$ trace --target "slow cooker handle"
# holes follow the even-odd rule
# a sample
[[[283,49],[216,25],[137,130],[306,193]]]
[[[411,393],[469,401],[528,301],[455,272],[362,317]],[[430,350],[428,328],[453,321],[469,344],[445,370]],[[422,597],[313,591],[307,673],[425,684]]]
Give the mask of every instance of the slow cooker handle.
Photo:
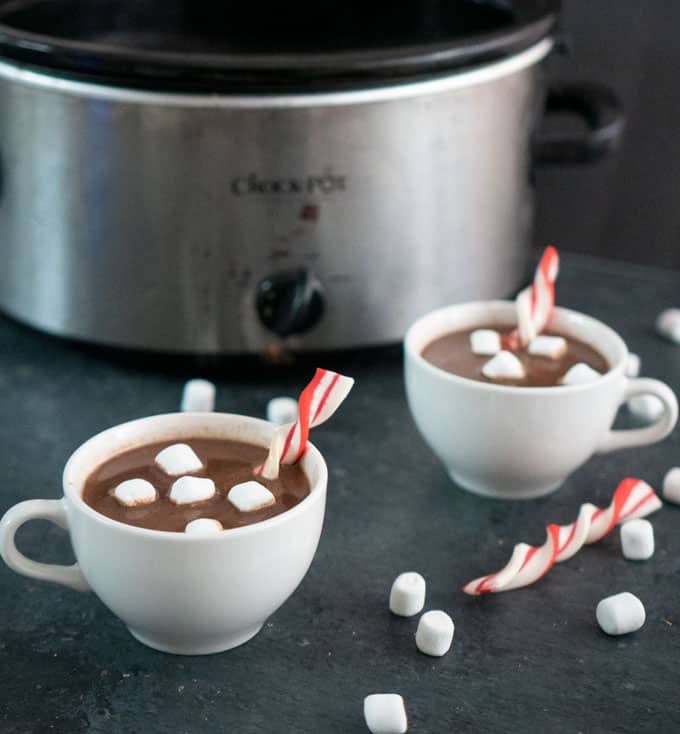
[[[616,149],[621,138],[625,124],[625,119],[620,101],[614,92],[605,86],[588,82],[564,82],[553,84],[549,87],[546,100],[545,114],[573,115],[582,119],[588,128],[585,132],[562,134],[554,132],[538,133],[535,139],[533,153],[535,162],[542,165],[551,164],[579,164],[595,162],[608,155]]]

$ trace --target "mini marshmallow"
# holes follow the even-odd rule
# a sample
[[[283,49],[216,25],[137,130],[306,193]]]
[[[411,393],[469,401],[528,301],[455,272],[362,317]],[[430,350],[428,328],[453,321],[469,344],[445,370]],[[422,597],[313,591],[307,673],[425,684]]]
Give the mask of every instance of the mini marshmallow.
[[[241,512],[249,512],[261,509],[275,503],[276,499],[274,495],[263,485],[256,481],[253,480],[235,485],[231,488],[226,498]]]
[[[207,500],[213,497],[215,493],[215,485],[212,479],[189,476],[183,476],[175,481],[172,486],[168,496],[171,502],[178,505],[195,503]]]
[[[188,523],[185,528],[185,533],[189,535],[200,536],[207,536],[217,534],[223,530],[223,526],[218,520],[207,518],[199,518]]]
[[[169,446],[160,451],[155,458],[155,463],[167,474],[171,476],[176,476],[193,473],[202,469],[203,465],[201,461],[190,446],[186,444],[178,443]]]
[[[557,336],[537,336],[529,343],[528,350],[530,355],[546,357],[552,359],[558,359],[566,353],[567,349],[567,341],[563,337]]]
[[[673,342],[680,343],[680,309],[672,308],[662,312],[657,318],[656,323],[656,328],[658,333]]]
[[[630,378],[635,378],[639,376],[641,367],[641,362],[640,358],[637,354],[633,353],[629,353],[626,364],[625,371],[626,376]]]
[[[585,363],[577,363],[570,368],[565,374],[562,379],[562,385],[575,385],[591,383],[601,377],[600,373],[595,370]]]
[[[180,407],[181,412],[212,412],[214,408],[216,389],[215,385],[211,382],[203,379],[193,379],[186,382],[184,386]]]
[[[156,500],[157,495],[154,486],[146,480],[137,478],[124,481],[117,485],[113,493],[116,500],[124,506],[133,507],[140,505],[150,504]]]
[[[449,615],[442,611],[435,610],[424,613],[419,621],[415,637],[417,647],[422,652],[431,656],[442,656],[447,653],[451,646],[454,634],[454,624]]]
[[[394,581],[391,588],[389,600],[389,607],[391,612],[396,615],[405,617],[409,617],[419,613],[423,608],[425,603],[426,587],[425,579],[418,573],[414,572],[406,572],[399,575]]]
[[[598,624],[607,635],[619,635],[626,634],[636,631],[642,627],[646,618],[644,606],[636,596],[628,592],[624,592],[605,598],[599,602],[596,609],[596,616]]]
[[[295,422],[298,417],[298,405],[297,400],[291,397],[274,397],[267,405],[266,412],[267,420],[278,425],[282,425]]]
[[[522,363],[513,353],[503,350],[498,353],[482,367],[482,374],[489,379],[520,379],[525,376],[525,372]]]
[[[493,330],[487,329],[479,329],[470,333],[470,347],[472,352],[477,355],[484,356],[491,356],[496,354],[501,351],[501,338],[499,333]]]
[[[638,395],[630,399],[627,404],[630,410],[637,418],[650,423],[655,421],[664,413],[664,405],[660,398],[654,395],[644,394],[646,395]]]
[[[648,520],[642,519],[633,519],[623,524],[620,529],[620,537],[623,556],[627,559],[632,560],[648,560],[654,553],[654,534],[652,525]]]
[[[408,726],[407,717],[402,695],[397,694],[374,694],[364,697],[364,717],[369,731],[373,734],[406,734]]]
[[[662,495],[664,499],[672,503],[680,504],[680,467],[674,467],[667,472],[663,480],[662,489]]]

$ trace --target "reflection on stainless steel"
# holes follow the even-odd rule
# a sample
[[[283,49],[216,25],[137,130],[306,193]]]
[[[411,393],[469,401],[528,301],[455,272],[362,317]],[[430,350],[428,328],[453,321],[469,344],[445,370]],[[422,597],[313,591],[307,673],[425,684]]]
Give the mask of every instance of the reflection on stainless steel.
[[[0,153],[3,164],[3,195],[0,204],[0,307],[24,321],[51,332],[114,345],[207,353],[259,352],[273,341],[255,309],[257,287],[267,276],[308,269],[323,287],[323,315],[292,341],[301,350],[375,344],[398,340],[415,317],[434,307],[459,300],[507,295],[518,283],[529,245],[532,214],[529,144],[543,95],[539,61],[550,46],[548,41],[532,61],[468,86],[442,80],[367,92],[300,98],[235,98],[144,93],[68,82],[0,65]]]

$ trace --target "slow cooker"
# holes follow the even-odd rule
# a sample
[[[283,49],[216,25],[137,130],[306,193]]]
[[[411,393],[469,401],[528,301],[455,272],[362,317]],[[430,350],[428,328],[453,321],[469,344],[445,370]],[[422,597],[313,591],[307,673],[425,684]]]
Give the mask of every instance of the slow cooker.
[[[558,11],[555,0],[410,0],[399,3],[214,3],[173,0],[0,0],[0,307],[8,314],[53,334],[115,346],[194,353],[256,353],[275,347],[314,350],[375,345],[398,340],[417,315],[449,302],[507,295],[519,284],[531,243],[534,164],[593,160],[613,148],[622,126],[616,98],[604,88],[580,84],[546,90],[544,61],[555,45]],[[536,131],[546,106],[581,117],[584,129],[555,138]]]

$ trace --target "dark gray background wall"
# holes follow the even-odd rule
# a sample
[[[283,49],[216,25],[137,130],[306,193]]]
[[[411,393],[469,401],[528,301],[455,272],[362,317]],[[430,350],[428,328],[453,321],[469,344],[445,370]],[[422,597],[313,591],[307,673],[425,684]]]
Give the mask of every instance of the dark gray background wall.
[[[537,177],[538,195],[536,245],[552,243],[564,249],[680,269],[680,0],[563,0],[563,26],[571,40],[571,55],[563,57],[555,55],[550,62],[550,76],[557,79],[585,79],[605,82],[618,92],[626,108],[627,126],[622,146],[612,159],[590,167],[556,168],[540,170]]]

